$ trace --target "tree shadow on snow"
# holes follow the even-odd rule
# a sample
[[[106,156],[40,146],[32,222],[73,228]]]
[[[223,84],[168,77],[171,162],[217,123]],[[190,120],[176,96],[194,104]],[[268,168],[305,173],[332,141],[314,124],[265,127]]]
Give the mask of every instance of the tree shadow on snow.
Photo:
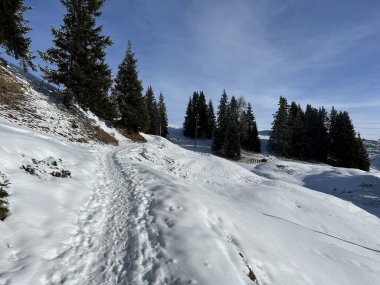
[[[375,176],[366,174],[350,176],[339,176],[340,174],[339,170],[332,170],[330,171],[326,171],[316,175],[307,176],[304,180],[304,186],[311,189],[338,197],[339,198],[350,202],[364,210],[380,218],[380,178]]]

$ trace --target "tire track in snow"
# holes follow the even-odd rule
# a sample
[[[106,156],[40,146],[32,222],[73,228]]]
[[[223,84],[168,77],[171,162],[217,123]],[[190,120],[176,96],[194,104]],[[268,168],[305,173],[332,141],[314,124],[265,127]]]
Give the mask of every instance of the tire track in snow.
[[[78,229],[69,242],[68,248],[64,252],[51,259],[60,265],[52,269],[45,280],[45,284],[141,284],[162,283],[158,259],[162,256],[158,243],[159,233],[155,226],[155,217],[152,210],[153,202],[153,194],[144,188],[143,181],[138,175],[133,163],[124,164],[118,156],[119,152],[124,151],[127,147],[121,147],[105,155],[99,155],[99,167],[97,171],[96,185],[93,195],[85,209],[80,216],[78,223]],[[128,145],[128,151],[133,151],[134,145]]]

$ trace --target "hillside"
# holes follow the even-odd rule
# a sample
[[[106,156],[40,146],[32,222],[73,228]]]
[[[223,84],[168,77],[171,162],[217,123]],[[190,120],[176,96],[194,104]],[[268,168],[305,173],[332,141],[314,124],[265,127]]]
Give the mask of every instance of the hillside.
[[[21,102],[5,104],[12,94],[2,91],[0,105],[0,169],[2,179],[10,182],[7,187],[10,214],[0,225],[0,284],[278,284],[378,284],[380,279],[380,173],[375,168],[368,172],[325,165],[281,160],[271,156],[267,163],[253,164],[248,160],[236,163],[208,154],[206,141],[200,143],[201,152],[192,151],[190,143],[180,136],[180,131],[173,135],[173,143],[160,137],[144,135],[147,140],[145,144],[134,143],[124,138],[108,124],[79,109],[67,111],[53,94],[40,94],[19,75],[15,76],[9,69],[1,68],[2,72],[8,72],[8,79],[22,83]],[[118,145],[103,144],[90,134],[95,129],[117,141]],[[51,174],[65,171],[71,174],[64,178]]]

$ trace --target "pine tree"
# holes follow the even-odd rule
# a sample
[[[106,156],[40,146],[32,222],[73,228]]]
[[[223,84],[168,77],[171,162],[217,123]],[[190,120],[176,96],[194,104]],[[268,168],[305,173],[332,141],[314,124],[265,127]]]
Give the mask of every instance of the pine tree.
[[[339,148],[340,146],[336,143],[337,139],[337,133],[336,129],[337,125],[337,118],[338,114],[335,108],[333,107],[332,106],[328,120],[328,136],[329,140],[328,149],[328,161],[329,163],[334,165],[334,161],[337,153],[339,152]]]
[[[323,106],[318,109],[318,124],[317,131],[318,135],[317,136],[316,159],[323,162],[327,162],[329,144],[328,131],[327,126],[328,128],[328,115],[326,110]]]
[[[269,150],[277,155],[285,157],[289,155],[289,143],[290,133],[288,125],[288,111],[289,107],[286,98],[281,96],[279,102],[279,106],[278,110],[274,115],[274,120],[272,124],[272,130],[270,138],[268,144]]]
[[[197,137],[203,137],[207,136],[209,129],[209,123],[208,108],[206,103],[206,99],[203,90],[199,92],[194,92],[192,98],[190,98],[187,108],[185,119],[183,126],[184,127],[183,131],[184,135],[191,138]]]
[[[207,135],[208,127],[208,117],[206,100],[205,96],[202,90],[199,93],[197,108],[198,112],[198,119],[199,131],[197,132],[197,136],[199,137],[203,137]]]
[[[31,54],[30,49],[31,39],[25,35],[31,30],[27,25],[28,20],[24,19],[23,13],[31,8],[24,5],[24,0],[0,0],[0,47],[4,48],[7,54],[20,61],[21,66],[26,70],[29,67],[35,70],[35,67],[32,61],[35,57]]]
[[[357,137],[350,117],[347,112],[338,112],[333,108],[331,109],[329,121],[329,136],[330,142],[329,149],[328,162],[333,165],[340,167],[357,168],[366,171],[368,171],[370,167],[370,163],[367,152],[359,133]]]
[[[183,126],[183,135],[187,137],[190,137],[194,132],[195,125],[194,118],[194,114],[192,98],[190,95],[187,107],[184,121]]]
[[[164,97],[162,93],[160,93],[158,105],[159,117],[159,123],[160,121],[159,128],[159,133],[162,137],[166,138],[168,135],[168,122],[166,106],[164,99]]]
[[[249,149],[248,136],[249,136],[248,131],[249,133],[249,125],[247,115],[248,117],[247,110],[247,104],[243,96],[241,96],[238,100],[238,107],[239,127],[239,131],[241,146],[246,149]]]
[[[64,92],[66,96],[64,102],[67,106],[71,104],[72,99],[75,98],[82,107],[87,108],[99,115],[105,117],[113,117],[114,113],[108,96],[108,92],[112,82],[111,77],[111,71],[105,61],[105,49],[112,44],[110,38],[102,35],[102,26],[97,26],[96,20],[101,14],[100,9],[106,0],[61,0],[67,11],[64,17],[63,24],[59,29],[53,28],[52,31],[54,38],[55,47],[50,48],[45,52],[40,52],[41,57],[46,61],[56,66],[55,70],[47,67],[43,68],[44,76],[48,81],[57,84],[62,84],[65,88]]]
[[[148,125],[149,125],[147,133],[155,135],[159,134],[159,124],[158,109],[156,101],[154,95],[153,90],[151,86],[150,85],[147,89],[145,96],[145,102],[148,113]]]
[[[234,96],[232,96],[229,111],[230,109],[229,116],[230,120],[229,120],[227,129],[225,134],[224,149],[224,154],[227,158],[234,159],[239,159],[241,155],[240,141],[239,134],[239,121],[238,106],[237,101]]]
[[[143,89],[141,81],[139,79],[136,65],[137,61],[132,50],[130,41],[129,43],[127,51],[124,59],[120,65],[115,80],[115,84],[112,91],[118,99],[118,103],[122,118],[119,124],[126,129],[133,132],[142,131],[148,128],[147,124],[148,120],[148,111],[142,93]]]
[[[218,113],[217,124],[218,128],[220,128],[222,134],[225,135],[229,123],[230,113],[230,105],[228,102],[228,94],[227,96],[225,89],[221,97],[220,104],[218,109]]]
[[[370,161],[365,147],[363,143],[363,141],[359,133],[358,136],[356,139],[356,156],[357,162],[356,166],[357,168],[365,171],[369,171],[370,169]]]
[[[354,128],[348,113],[346,112],[339,112],[336,117],[334,128],[335,134],[334,140],[331,149],[335,151],[330,154],[332,164],[336,166],[343,167],[353,168],[357,167],[357,163],[355,157],[357,142]]]
[[[304,122],[305,118],[304,113],[300,105],[297,105],[296,102],[292,102],[289,110],[288,125],[290,133],[289,148],[289,154],[294,157],[303,158],[305,153],[304,134]]]
[[[250,103],[248,103],[246,113],[245,111],[246,116],[247,132],[247,138],[244,144],[242,143],[247,150],[250,150],[256,152],[261,152],[261,145],[260,140],[258,134],[257,126],[253,112],[252,107]]]
[[[212,139],[214,134],[215,128],[215,117],[214,110],[213,106],[212,101],[210,98],[207,108],[207,118],[208,122],[207,127],[208,127],[207,131],[206,136],[208,139]]]
[[[199,94],[198,92],[194,92],[192,97],[190,98],[187,109],[185,117],[183,132],[184,136],[190,137],[191,138],[195,138],[196,133],[198,138],[199,134],[200,127],[199,122]]]
[[[304,128],[304,134],[305,154],[305,158],[314,160],[317,159],[317,151],[318,135],[318,126],[319,122],[318,113],[318,109],[314,108],[310,105],[307,105],[305,113]]]
[[[191,139],[192,138],[198,137],[199,131],[199,126],[200,128],[199,121],[199,94],[198,92],[194,92],[193,94],[192,101],[193,107],[192,105],[193,112],[192,125],[191,129],[194,131],[190,134]]]
[[[228,102],[228,97],[225,90],[223,90],[223,93],[221,97],[220,102],[218,109],[217,118],[216,128],[214,134],[212,145],[212,150],[217,153],[222,152],[224,143],[225,135],[228,127],[229,121],[229,116],[230,108]]]

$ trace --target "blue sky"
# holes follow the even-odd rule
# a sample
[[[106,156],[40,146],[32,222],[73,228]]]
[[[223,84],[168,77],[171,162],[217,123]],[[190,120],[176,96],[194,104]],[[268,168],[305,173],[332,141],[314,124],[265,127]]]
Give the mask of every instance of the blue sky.
[[[161,90],[166,99],[170,123],[182,123],[188,98],[196,90],[203,90],[207,98],[212,98],[215,108],[224,88],[228,95],[243,96],[252,103],[259,129],[269,129],[276,109],[279,96],[285,96],[290,102],[294,100],[304,106],[309,103],[315,106],[325,105],[329,110],[333,104],[337,109],[349,111],[356,128],[365,138],[380,139],[380,2],[376,0],[341,0],[310,1],[306,0],[237,0],[233,1],[219,0],[108,0],[103,9],[103,14],[99,21],[104,27],[104,33],[110,36],[114,43],[107,51],[107,61],[116,74],[118,64],[122,60],[129,38],[138,59],[139,74],[144,86],[152,85],[157,96]],[[61,25],[64,10],[59,0],[26,0],[26,4],[33,6],[33,10],[27,13],[32,28],[33,50],[46,50],[52,43],[50,27]]]

